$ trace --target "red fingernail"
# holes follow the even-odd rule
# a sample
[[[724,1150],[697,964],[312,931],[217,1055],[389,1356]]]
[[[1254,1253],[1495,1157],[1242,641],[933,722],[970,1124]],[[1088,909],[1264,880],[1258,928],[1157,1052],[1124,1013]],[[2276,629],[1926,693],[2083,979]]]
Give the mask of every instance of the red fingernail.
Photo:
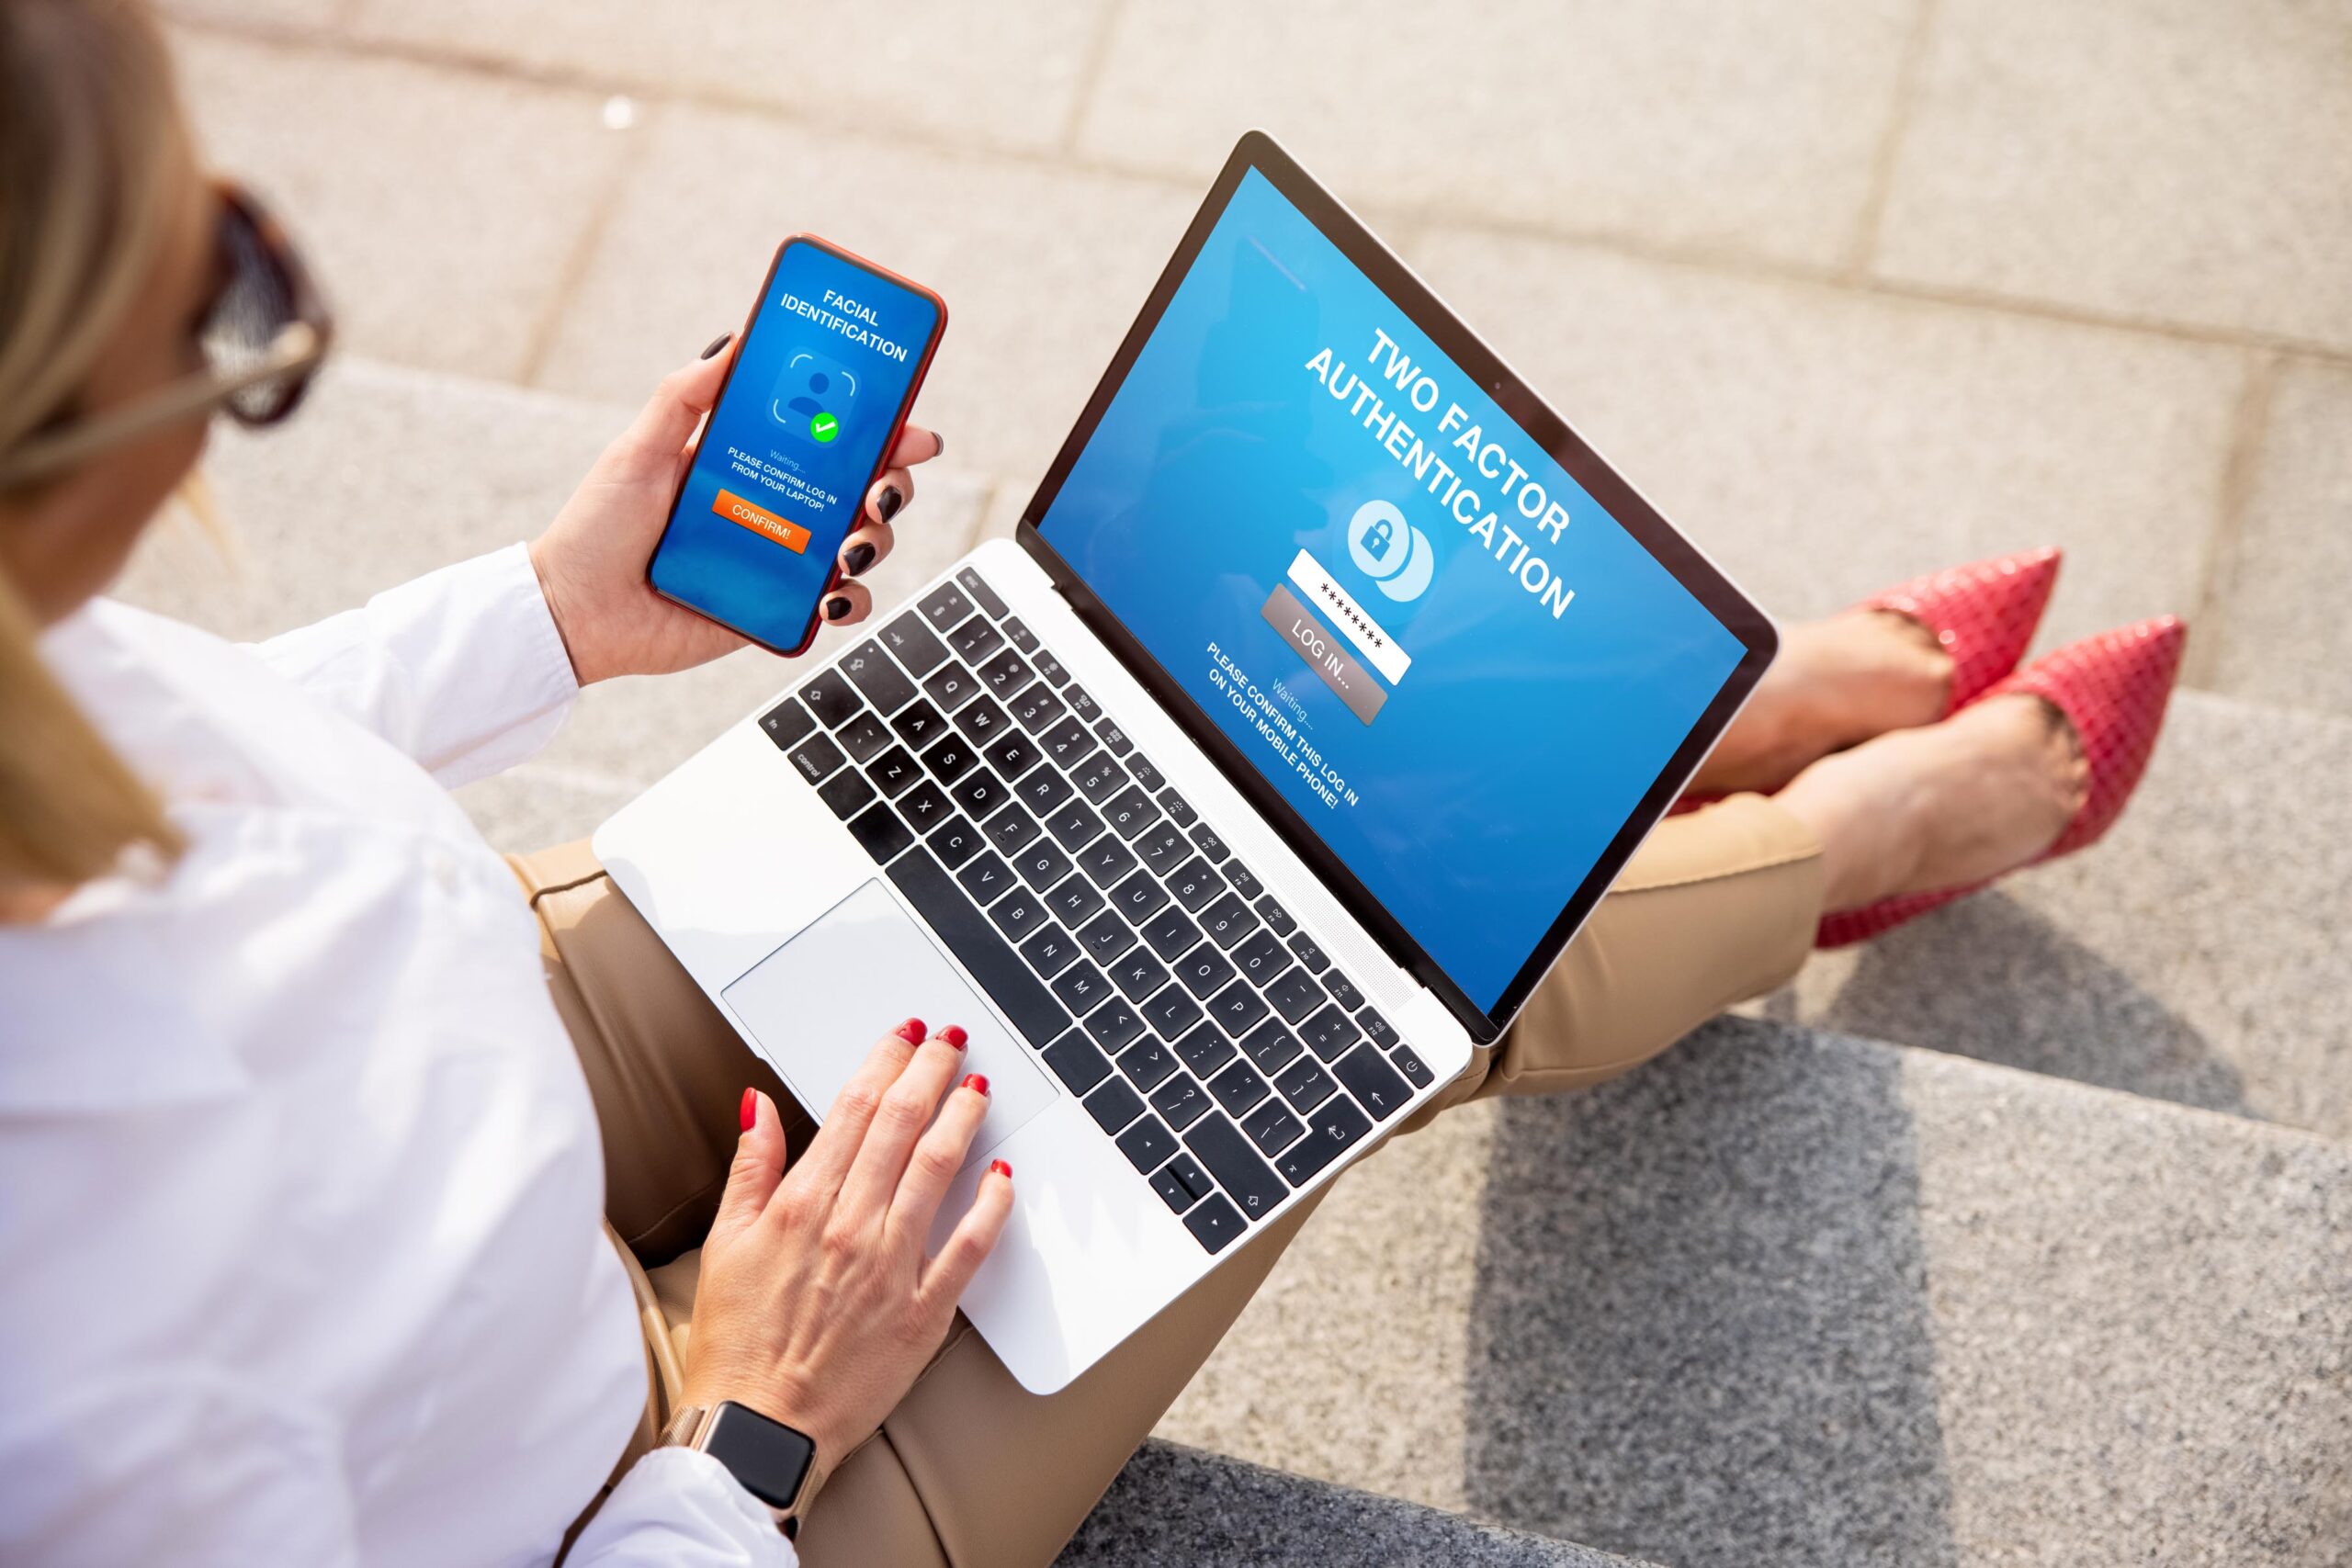
[[[978,1074],[970,1074],[962,1080],[962,1086],[984,1096],[989,1092],[989,1080],[985,1076]]]
[[[752,1130],[755,1123],[757,1113],[757,1093],[755,1089],[747,1087],[742,1096],[739,1111],[741,1129],[745,1132]]]
[[[920,1018],[908,1018],[894,1032],[911,1044],[920,1044],[926,1037],[926,1026]]]
[[[1013,1176],[1012,1167],[1003,1159],[995,1159],[990,1162],[989,1170],[1009,1179]]]
[[[967,1035],[960,1026],[950,1025],[942,1029],[936,1036],[939,1040],[959,1050],[964,1048],[967,1042]]]

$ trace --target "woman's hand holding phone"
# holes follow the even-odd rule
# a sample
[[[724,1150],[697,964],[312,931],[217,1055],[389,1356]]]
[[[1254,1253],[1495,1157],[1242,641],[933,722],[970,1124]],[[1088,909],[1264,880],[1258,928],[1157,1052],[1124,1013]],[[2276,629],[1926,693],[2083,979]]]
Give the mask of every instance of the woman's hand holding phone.
[[[707,662],[745,645],[745,638],[655,592],[646,574],[693,450],[695,431],[716,400],[737,345],[725,340],[718,350],[668,375],[628,429],[605,449],[573,494],[530,548],[531,558],[579,682],[584,685],[616,675],[667,673]],[[872,613],[871,594],[855,578],[890,554],[894,520],[915,494],[911,468],[937,456],[944,445],[934,433],[909,423],[893,451],[889,467],[868,489],[860,522],[837,552],[845,578],[828,596],[822,614],[830,626],[854,625]]]

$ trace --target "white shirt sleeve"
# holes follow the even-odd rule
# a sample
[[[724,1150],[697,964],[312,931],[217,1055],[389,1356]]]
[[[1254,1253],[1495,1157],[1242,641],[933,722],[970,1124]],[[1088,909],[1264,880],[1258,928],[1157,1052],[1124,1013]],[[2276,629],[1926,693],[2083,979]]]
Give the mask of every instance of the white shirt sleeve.
[[[571,665],[523,544],[440,570],[372,597],[366,605],[257,644],[254,650],[278,673],[401,750],[449,788],[483,778],[530,758],[558,731],[578,690]]]
[[[567,1562],[571,1568],[796,1568],[797,1556],[767,1511],[716,1459],[694,1450],[663,1447],[647,1453],[628,1470],[575,1543]]]

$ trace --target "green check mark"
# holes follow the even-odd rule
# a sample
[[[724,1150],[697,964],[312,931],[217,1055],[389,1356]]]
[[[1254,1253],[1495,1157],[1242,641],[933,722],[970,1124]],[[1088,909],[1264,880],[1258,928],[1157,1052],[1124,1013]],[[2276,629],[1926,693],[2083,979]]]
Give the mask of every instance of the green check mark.
[[[808,428],[811,437],[820,444],[830,443],[839,432],[839,423],[836,417],[829,412],[820,412],[811,418]]]

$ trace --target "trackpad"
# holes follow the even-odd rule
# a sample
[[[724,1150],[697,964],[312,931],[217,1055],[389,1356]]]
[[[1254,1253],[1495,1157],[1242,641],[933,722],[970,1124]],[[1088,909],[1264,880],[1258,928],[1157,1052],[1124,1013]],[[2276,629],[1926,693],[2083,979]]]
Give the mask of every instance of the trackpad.
[[[1051,1102],[1057,1093],[1022,1043],[877,879],[870,880],[723,990],[725,999],[799,1101],[821,1121],[837,1095],[880,1038],[910,1016],[922,1019],[933,1032],[950,1024],[962,1025],[969,1037],[963,1073],[978,1072],[990,1080],[990,1106],[966,1163],[979,1159]]]

